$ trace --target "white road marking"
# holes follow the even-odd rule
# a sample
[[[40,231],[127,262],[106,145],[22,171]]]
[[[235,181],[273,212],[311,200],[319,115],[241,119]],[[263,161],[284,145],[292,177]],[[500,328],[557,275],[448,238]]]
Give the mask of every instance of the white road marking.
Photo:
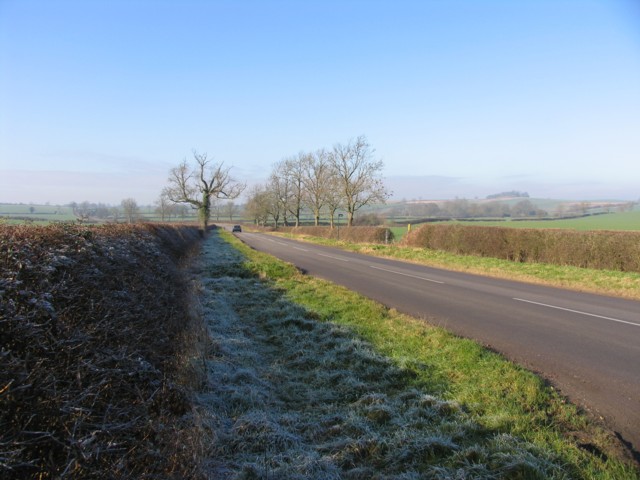
[[[306,252],[310,251],[307,249],[302,248],[298,247],[294,247],[294,249]]]
[[[546,307],[565,311],[588,316],[599,318],[611,321],[616,322],[627,324],[640,327],[640,323],[636,323],[619,319],[604,316],[586,312],[571,309],[552,305],[537,302],[518,298],[513,298],[513,300],[519,301]]]
[[[424,277],[408,274],[392,270],[370,265],[370,268],[372,268],[383,271],[395,274],[404,276],[418,279],[434,283],[442,284],[446,283],[444,282],[435,280]]]
[[[349,262],[350,260],[343,258],[330,255],[318,253],[316,253],[317,255],[330,258],[337,260],[343,261],[345,262]]]
[[[284,242],[276,241],[274,242],[280,245],[287,246],[290,244]]]

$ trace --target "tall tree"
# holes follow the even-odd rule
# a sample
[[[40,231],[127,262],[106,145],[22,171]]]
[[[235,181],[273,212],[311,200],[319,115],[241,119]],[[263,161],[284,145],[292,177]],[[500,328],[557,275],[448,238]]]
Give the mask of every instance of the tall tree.
[[[269,208],[278,212],[278,218],[282,214],[284,226],[289,226],[288,217],[289,207],[291,200],[291,187],[289,175],[286,175],[283,162],[274,165],[274,169],[269,178],[266,188],[273,193],[273,199],[270,199],[276,203]]]
[[[286,226],[288,223],[288,214],[291,214],[295,220],[295,226],[299,226],[303,200],[303,162],[306,156],[304,153],[299,153],[297,157],[291,157],[283,160],[275,164],[273,172],[270,178],[270,182],[275,190],[277,191],[282,205],[285,210],[284,219]]]
[[[303,196],[304,202],[313,213],[314,219],[314,224],[318,226],[322,209],[328,204],[330,197],[332,188],[335,184],[335,176],[333,171],[329,162],[329,156],[325,149],[321,149],[314,153],[306,155],[302,163],[303,171],[302,181],[304,188]]]
[[[331,179],[329,183],[329,188],[327,192],[326,204],[330,222],[330,227],[334,229],[335,223],[335,218],[337,211],[344,208],[344,200],[341,191],[338,177],[332,169]]]
[[[352,227],[355,212],[364,206],[376,202],[384,203],[390,194],[386,189],[382,180],[379,176],[384,165],[381,160],[375,160],[373,156],[374,152],[364,136],[360,136],[354,141],[350,141],[346,144],[336,144],[329,158],[336,175],[347,214],[347,225]]]
[[[191,167],[185,159],[176,167],[171,170],[168,181],[170,185],[165,188],[164,192],[172,202],[177,203],[189,204],[198,211],[199,220],[202,231],[206,233],[211,214],[211,201],[218,198],[231,199],[237,198],[242,192],[246,185],[233,179],[230,174],[230,167],[225,168],[223,163],[212,163],[206,153],[202,154],[193,151],[195,166]]]
[[[300,219],[302,210],[304,193],[303,181],[304,177],[304,164],[308,158],[308,154],[300,152],[297,157],[292,157],[284,162],[284,170],[289,179],[290,191],[290,200],[288,206],[288,211],[295,217],[295,225],[297,228],[300,224]]]

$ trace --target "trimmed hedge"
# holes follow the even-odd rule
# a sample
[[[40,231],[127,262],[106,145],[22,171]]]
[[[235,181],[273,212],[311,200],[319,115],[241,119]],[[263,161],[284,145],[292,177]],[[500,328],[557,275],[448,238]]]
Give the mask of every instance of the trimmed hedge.
[[[516,229],[499,227],[448,225],[435,225],[431,224],[418,228],[402,240],[403,245],[447,251],[457,254],[499,258],[520,262],[544,263],[628,272],[640,272],[640,232],[588,231],[588,232],[558,229]]]
[[[299,227],[280,227],[276,230],[281,232],[312,236],[324,238],[337,239],[357,243],[388,243],[394,240],[393,232],[389,228],[383,227],[358,226],[334,228],[322,226],[303,226]]]

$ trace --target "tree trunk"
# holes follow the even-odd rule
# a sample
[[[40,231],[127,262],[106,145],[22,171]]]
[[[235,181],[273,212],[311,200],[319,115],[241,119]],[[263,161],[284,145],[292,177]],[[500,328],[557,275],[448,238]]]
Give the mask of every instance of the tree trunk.
[[[208,195],[205,192],[203,195],[201,204],[199,210],[199,215],[200,225],[202,230],[202,234],[206,235],[211,212],[211,208],[210,199]]]
[[[353,225],[354,217],[354,213],[351,211],[347,211],[348,219],[347,225],[348,227],[352,227]]]

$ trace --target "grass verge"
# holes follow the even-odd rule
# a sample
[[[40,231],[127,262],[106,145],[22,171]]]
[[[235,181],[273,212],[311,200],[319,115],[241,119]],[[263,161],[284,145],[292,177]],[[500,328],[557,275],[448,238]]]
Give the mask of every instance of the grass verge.
[[[440,251],[394,245],[357,244],[319,238],[286,234],[287,237],[339,248],[351,251],[411,262],[434,267],[481,275],[514,280],[624,298],[640,300],[640,273],[599,270],[539,263],[520,263],[499,259],[466,255],[458,255]]]
[[[221,235],[245,256],[244,268],[271,282],[275,290],[284,291],[288,300],[304,307],[312,318],[353,332],[372,349],[373,354],[387,360],[402,377],[400,384],[375,384],[375,378],[385,379],[388,372],[366,378],[364,391],[347,405],[366,405],[369,433],[376,422],[384,425],[385,436],[374,447],[383,452],[372,457],[377,468],[386,468],[390,459],[389,450],[403,443],[415,446],[408,452],[394,449],[395,458],[408,458],[411,470],[386,470],[378,478],[417,478],[426,474],[428,478],[539,478],[640,479],[637,469],[619,458],[618,442],[613,436],[593,423],[533,374],[468,340],[461,339],[419,320],[397,313],[346,289],[328,282],[299,274],[292,266],[249,248],[228,234]],[[401,425],[415,413],[416,404],[401,399],[413,396],[439,406],[429,413],[431,420]],[[362,455],[371,444],[361,435],[351,447],[354,455]],[[335,369],[330,356],[320,348],[317,356],[324,359],[310,367]],[[350,369],[358,376],[359,364],[349,362],[336,370]],[[400,426],[394,430],[385,430],[390,425]],[[359,478],[372,478],[371,471]],[[495,464],[497,458],[502,458],[506,462]],[[376,393],[384,397],[364,397]],[[314,341],[303,344],[311,348]],[[405,432],[404,440],[396,441]]]

